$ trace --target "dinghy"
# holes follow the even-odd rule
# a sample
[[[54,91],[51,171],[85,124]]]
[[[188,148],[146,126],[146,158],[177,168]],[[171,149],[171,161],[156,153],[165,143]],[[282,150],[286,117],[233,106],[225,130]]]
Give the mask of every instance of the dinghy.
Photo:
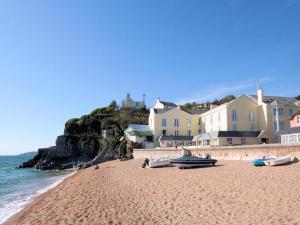
[[[213,159],[208,155],[206,158],[202,158],[194,156],[192,156],[190,151],[186,149],[183,148],[182,151],[182,156],[176,159],[171,159],[171,163],[178,167],[180,169],[191,168],[204,166],[213,165],[213,166],[216,164],[217,160]]]
[[[286,155],[288,156],[279,157],[271,160],[265,161],[265,165],[271,166],[275,166],[282,165],[289,163],[292,161],[292,156],[290,155]]]
[[[150,160],[146,159],[145,162],[147,168],[155,168],[166,167],[171,165],[170,159],[164,158],[160,158],[158,159]]]
[[[273,160],[275,158],[259,158],[261,159],[256,159],[250,162],[255,166],[257,167],[261,166],[265,166],[265,162],[269,160]]]

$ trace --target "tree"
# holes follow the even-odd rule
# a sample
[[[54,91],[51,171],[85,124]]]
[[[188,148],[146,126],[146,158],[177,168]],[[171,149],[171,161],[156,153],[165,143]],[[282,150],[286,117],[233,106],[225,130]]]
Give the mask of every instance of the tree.
[[[299,95],[295,97],[296,99],[300,101],[300,95]]]
[[[227,96],[226,96],[219,101],[221,105],[222,104],[223,104],[231,101],[237,98],[233,95],[229,95]]]

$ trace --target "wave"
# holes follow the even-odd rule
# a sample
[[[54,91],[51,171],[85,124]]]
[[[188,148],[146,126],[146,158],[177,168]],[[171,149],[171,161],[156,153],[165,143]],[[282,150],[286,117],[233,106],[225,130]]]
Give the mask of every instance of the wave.
[[[0,224],[4,223],[7,220],[14,215],[19,212],[35,199],[38,196],[52,189],[62,182],[62,181],[71,176],[77,172],[72,172],[72,173],[62,176],[56,177],[52,177],[47,179],[47,185],[43,184],[37,184],[37,188],[33,191],[29,191],[27,190],[23,192],[16,193],[12,193],[8,195],[1,197],[0,195]]]

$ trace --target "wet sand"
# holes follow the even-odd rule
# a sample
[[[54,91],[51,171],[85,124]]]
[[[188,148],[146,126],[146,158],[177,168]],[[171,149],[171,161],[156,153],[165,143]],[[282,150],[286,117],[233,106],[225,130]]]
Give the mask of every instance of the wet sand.
[[[124,162],[116,161],[107,162],[99,165],[99,170],[95,170],[94,167],[78,172],[53,189],[37,198],[23,210],[4,224],[22,224],[26,225],[43,224],[55,225],[62,224],[83,224],[90,225],[115,224],[126,225],[143,224],[147,225],[158,224],[170,225],[227,224],[300,224],[300,163],[278,167],[266,167],[254,168],[249,162],[239,161],[220,161],[216,167],[180,170],[174,167],[158,169],[141,169],[142,160],[133,160]]]

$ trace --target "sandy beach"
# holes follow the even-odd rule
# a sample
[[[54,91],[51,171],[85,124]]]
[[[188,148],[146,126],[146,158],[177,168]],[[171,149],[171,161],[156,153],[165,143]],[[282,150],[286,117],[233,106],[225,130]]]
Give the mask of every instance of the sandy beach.
[[[211,224],[300,224],[300,163],[278,167],[268,167],[254,168],[249,162],[239,161],[220,161],[216,167],[180,170],[174,167],[159,169],[141,169],[142,160],[132,160],[123,162],[117,161],[107,162],[99,165],[99,170],[91,168],[78,172],[53,189],[37,198],[23,210],[4,224],[30,225],[39,224],[68,224],[72,225],[77,224],[115,224],[126,225],[143,224],[147,225],[158,224],[182,225]]]

